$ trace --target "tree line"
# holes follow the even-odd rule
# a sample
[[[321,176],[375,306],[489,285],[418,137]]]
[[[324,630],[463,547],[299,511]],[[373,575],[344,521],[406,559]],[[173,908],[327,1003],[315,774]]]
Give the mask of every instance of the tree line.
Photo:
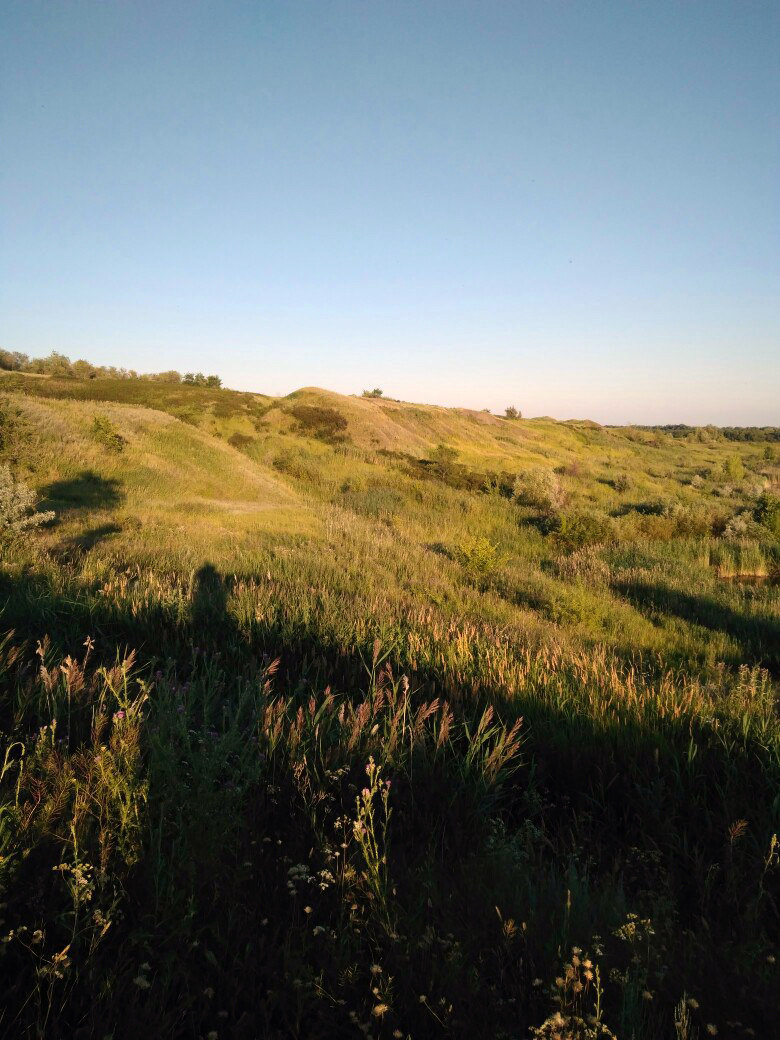
[[[175,370],[170,370],[157,373],[139,373],[134,370],[112,366],[99,366],[82,359],[72,361],[66,356],[55,351],[43,358],[31,358],[24,353],[0,349],[0,370],[65,378],[90,379],[136,379],[155,382],[221,388],[222,382],[218,375],[205,375],[200,372],[183,374]]]

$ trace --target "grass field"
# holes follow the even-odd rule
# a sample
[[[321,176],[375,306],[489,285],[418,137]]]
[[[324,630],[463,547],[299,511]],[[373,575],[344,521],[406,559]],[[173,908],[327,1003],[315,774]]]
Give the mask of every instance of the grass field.
[[[0,562],[0,889],[1,1036],[18,1037],[528,1037],[658,1039],[780,1036],[780,734],[777,715],[780,674],[780,432],[612,428],[585,421],[525,420],[305,389],[283,398],[129,379],[58,379],[6,373],[0,379],[0,460],[56,517],[22,538],[4,537]]]

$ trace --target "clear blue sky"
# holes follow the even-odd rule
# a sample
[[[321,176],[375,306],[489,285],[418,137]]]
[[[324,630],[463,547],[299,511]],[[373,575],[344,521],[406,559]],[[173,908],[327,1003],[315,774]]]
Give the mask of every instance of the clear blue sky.
[[[625,420],[780,424],[780,2],[743,0],[573,2],[258,0],[3,1],[0,11],[0,346],[38,355],[54,351],[143,370],[216,370],[231,387],[281,393],[312,384],[350,393],[377,385],[398,398],[499,409],[513,402],[526,413]]]

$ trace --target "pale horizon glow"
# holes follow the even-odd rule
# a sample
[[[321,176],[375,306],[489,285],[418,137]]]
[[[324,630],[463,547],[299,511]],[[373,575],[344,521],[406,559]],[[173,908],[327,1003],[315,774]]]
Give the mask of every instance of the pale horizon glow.
[[[391,398],[500,412],[511,403],[525,414],[651,424],[780,425],[780,62],[780,5],[770,2],[655,3],[440,0],[382,3],[281,0],[219,4],[196,0],[118,2],[9,0],[0,12],[0,219],[0,347],[39,356],[52,352],[132,369],[217,372],[231,388],[281,395],[307,385],[353,394],[378,386]]]

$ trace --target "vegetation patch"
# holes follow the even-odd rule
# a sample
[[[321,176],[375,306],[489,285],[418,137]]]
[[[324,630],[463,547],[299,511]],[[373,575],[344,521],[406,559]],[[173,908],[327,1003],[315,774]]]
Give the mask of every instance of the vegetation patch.
[[[296,430],[304,436],[311,436],[327,442],[342,441],[346,439],[345,431],[348,425],[347,421],[344,416],[335,409],[322,406],[295,404],[289,410],[296,423]]]
[[[92,433],[95,440],[113,452],[119,453],[123,451],[127,442],[113,422],[105,415],[99,414],[94,417],[92,427]]]

